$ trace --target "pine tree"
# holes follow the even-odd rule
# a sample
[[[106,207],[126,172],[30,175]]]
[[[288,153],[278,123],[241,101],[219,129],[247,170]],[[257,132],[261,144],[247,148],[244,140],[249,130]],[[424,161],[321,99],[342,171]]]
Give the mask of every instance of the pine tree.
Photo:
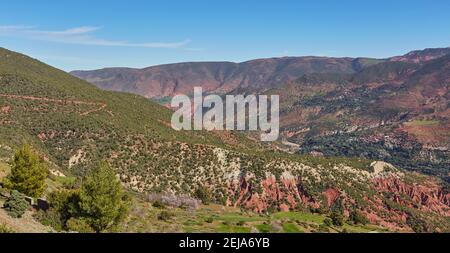
[[[13,159],[11,171],[10,175],[6,178],[5,186],[13,190],[16,190],[28,196],[36,198],[42,196],[47,186],[46,185],[45,181],[49,173],[48,169],[43,161],[29,145],[25,145],[25,146],[17,151]]]
[[[195,192],[195,197],[201,200],[204,205],[209,205],[211,201],[211,194],[208,188],[204,186],[200,186]]]
[[[341,198],[338,198],[331,209],[331,213],[330,217],[332,221],[333,225],[338,226],[343,226],[344,222],[344,206],[343,202]]]
[[[86,222],[97,232],[101,232],[113,228],[121,221],[125,218],[127,211],[127,204],[122,187],[119,181],[115,176],[113,170],[109,167],[107,163],[103,162],[88,174],[83,183],[80,194],[80,206],[82,214],[81,215],[86,218]]]

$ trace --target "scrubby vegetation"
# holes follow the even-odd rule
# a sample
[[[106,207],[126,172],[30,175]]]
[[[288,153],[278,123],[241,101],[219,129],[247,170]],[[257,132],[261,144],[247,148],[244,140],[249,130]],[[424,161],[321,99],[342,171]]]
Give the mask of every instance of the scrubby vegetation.
[[[433,160],[429,160],[431,155],[424,155],[422,145],[416,141],[412,141],[404,134],[399,134],[395,136],[381,138],[373,140],[369,140],[365,138],[363,133],[357,134],[339,134],[321,137],[310,138],[304,141],[301,147],[300,153],[307,154],[314,151],[320,152],[327,156],[344,155],[348,157],[358,157],[373,160],[382,160],[393,164],[398,167],[431,175],[440,176],[445,178],[448,168],[450,168],[450,162],[448,159],[448,151],[444,151],[436,150],[432,152]]]
[[[25,199],[25,195],[24,195],[19,192],[15,190],[13,190],[10,196],[4,204],[3,207],[11,217],[16,218],[21,218],[25,213],[30,206],[28,202]]]
[[[204,186],[200,186],[195,192],[194,196],[202,201],[203,204],[208,205],[211,201],[211,194],[208,188]]]
[[[319,73],[307,75],[282,87],[269,90],[267,94],[281,94],[281,125],[289,141],[301,145],[299,153],[329,156],[344,156],[387,161],[403,169],[440,177],[450,183],[447,171],[450,166],[449,127],[448,100],[440,90],[446,90],[445,83],[448,83],[448,64],[450,56],[446,55],[433,61],[422,63],[413,63],[401,61],[374,61],[370,59],[355,59],[356,74],[327,74]]]
[[[84,178],[80,189],[65,189],[51,193],[49,197],[50,209],[46,211],[42,211],[36,216],[43,224],[51,226],[58,230],[63,230],[83,232],[96,232],[113,231],[120,222],[126,218],[128,211],[129,199],[125,194],[120,184],[111,168],[105,163],[101,163],[96,167]]]
[[[361,211],[355,210],[350,213],[350,215],[349,220],[355,224],[360,224],[365,225],[370,223],[367,217],[360,212]]]
[[[3,224],[0,224],[0,234],[5,233],[14,233],[14,231],[7,226]]]
[[[136,201],[133,206],[130,212],[129,217],[124,223],[125,232],[185,232],[192,233],[204,232],[245,233],[255,232],[264,233],[305,233],[320,232],[327,219],[325,215],[311,213],[307,211],[303,212],[277,212],[270,214],[258,214],[253,212],[240,210],[239,208],[227,207],[215,204],[205,205],[201,205],[194,211],[181,208],[175,208],[169,207],[159,208],[153,207],[150,202]],[[357,233],[378,232],[387,232],[387,230],[375,225],[355,225],[350,223],[346,223],[341,227],[337,227],[332,224],[327,228],[329,232],[341,232],[345,229],[349,232]]]

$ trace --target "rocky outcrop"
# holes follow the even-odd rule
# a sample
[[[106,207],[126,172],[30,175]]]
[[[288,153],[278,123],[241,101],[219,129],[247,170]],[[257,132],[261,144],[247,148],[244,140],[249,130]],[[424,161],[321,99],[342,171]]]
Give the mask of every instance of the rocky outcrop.
[[[409,184],[402,181],[399,178],[392,177],[388,178],[379,178],[372,180],[377,190],[382,193],[390,193],[391,199],[397,203],[410,206],[411,207],[416,207],[424,211],[437,213],[444,216],[450,216],[450,193],[445,192],[441,187],[434,183],[430,182],[425,185],[415,184]]]
[[[301,184],[301,179],[293,178],[283,178],[278,181],[276,180],[275,176],[271,175],[264,180],[260,182],[260,187],[256,185],[252,177],[242,177],[240,183],[240,188],[239,192],[231,191],[231,196],[236,196],[235,201],[230,200],[226,201],[228,205],[241,206],[259,213],[266,211],[271,208],[275,208],[280,210],[287,211],[295,209],[301,204],[305,206],[319,207],[319,203],[304,190]]]
[[[257,190],[258,186],[254,182],[251,177],[243,177],[241,178],[239,191],[231,191],[231,196],[235,196],[235,202],[228,198],[227,205],[236,207],[241,206],[259,213],[261,213],[274,208],[281,211],[292,211],[300,207],[307,207],[318,208],[322,206],[331,207],[343,194],[337,189],[329,188],[322,192],[323,200],[314,197],[305,190],[301,178],[287,178],[286,176],[282,176],[280,180],[276,180],[275,176],[271,175],[260,182],[261,186],[260,191]]]
[[[450,217],[450,194],[430,178],[424,181],[412,180],[416,183],[410,183],[406,175],[400,172],[389,164],[381,162],[372,164],[375,170],[367,176],[367,187],[374,190],[375,194],[368,194],[363,197],[363,205],[344,190],[337,187],[327,187],[322,191],[312,194],[305,190],[307,184],[299,177],[295,177],[286,172],[278,177],[269,174],[262,180],[257,180],[253,175],[241,175],[240,179],[229,185],[229,197],[227,201],[228,206],[240,207],[260,213],[275,211],[292,211],[301,208],[310,208],[328,210],[341,200],[344,216],[349,217],[351,212],[356,208],[367,217],[370,222],[397,231],[413,231],[408,222],[411,215],[407,209],[397,209],[387,202],[387,199],[402,206],[420,211],[424,214],[437,215],[444,217]],[[390,168],[391,174],[385,171],[386,166]]]
[[[11,110],[11,106],[7,105],[0,107],[0,114],[9,114],[9,113]]]

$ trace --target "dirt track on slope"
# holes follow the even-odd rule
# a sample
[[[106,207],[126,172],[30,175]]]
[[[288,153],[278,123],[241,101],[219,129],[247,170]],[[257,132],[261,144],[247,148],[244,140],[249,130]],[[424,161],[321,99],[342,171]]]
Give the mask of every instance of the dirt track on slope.
[[[95,106],[96,108],[79,114],[82,116],[85,116],[90,114],[104,110],[112,116],[113,116],[112,112],[110,111],[105,110],[107,107],[107,103],[91,102],[76,100],[69,100],[53,99],[40,97],[28,96],[17,95],[7,94],[1,94],[0,92],[0,97],[2,97],[10,99],[19,99],[36,101],[40,101],[53,103],[60,104],[65,104],[82,105]]]

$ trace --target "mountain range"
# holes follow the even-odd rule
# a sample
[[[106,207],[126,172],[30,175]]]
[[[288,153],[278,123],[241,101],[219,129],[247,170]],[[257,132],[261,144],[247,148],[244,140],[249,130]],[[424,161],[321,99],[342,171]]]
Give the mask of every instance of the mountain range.
[[[276,94],[281,96],[281,127],[283,138],[293,152],[326,156],[335,155],[385,160],[403,168],[439,176],[449,182],[450,115],[449,102],[450,48],[438,48],[413,51],[404,55],[383,59],[361,58],[296,57],[261,59],[241,63],[213,62],[184,63],[156,66],[142,69],[114,68],[90,71],[75,71],[71,73],[103,89],[135,93],[163,103],[176,94],[191,94],[194,86],[201,86],[205,91],[216,94],[255,93]]]
[[[194,86],[201,86],[205,91],[213,93],[224,93],[248,91],[259,91],[275,87],[297,79],[306,74],[319,73],[328,73],[353,74],[359,72],[366,67],[379,63],[389,61],[397,61],[414,63],[425,62],[450,53],[450,47],[441,49],[429,49],[422,51],[415,51],[403,56],[386,59],[358,58],[301,57],[291,57],[260,59],[240,63],[226,62],[192,62],[155,66],[142,69],[122,68],[111,68],[89,71],[73,71],[71,74],[88,81],[103,89],[133,93],[150,98],[161,98],[178,94],[186,94],[192,92]]]

